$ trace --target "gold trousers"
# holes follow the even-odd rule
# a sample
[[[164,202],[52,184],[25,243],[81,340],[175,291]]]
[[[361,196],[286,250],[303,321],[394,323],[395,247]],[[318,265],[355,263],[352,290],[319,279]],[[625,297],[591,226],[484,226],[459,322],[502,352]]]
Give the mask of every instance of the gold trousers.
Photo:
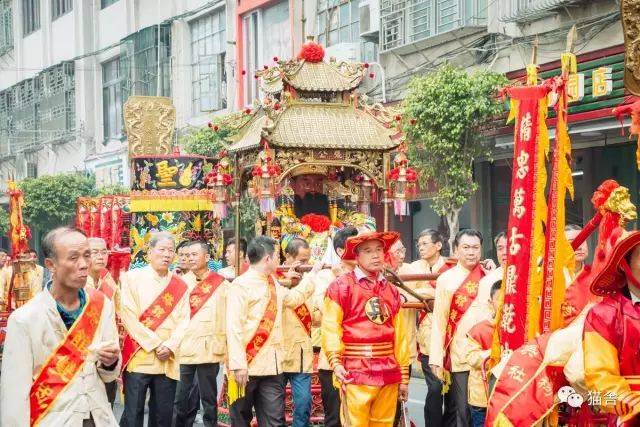
[[[398,398],[399,384],[391,384],[383,386],[376,386],[347,384],[345,392],[341,393],[343,396],[343,409],[341,413],[342,424],[351,427],[390,427],[393,425]],[[349,419],[345,422],[345,416]]]

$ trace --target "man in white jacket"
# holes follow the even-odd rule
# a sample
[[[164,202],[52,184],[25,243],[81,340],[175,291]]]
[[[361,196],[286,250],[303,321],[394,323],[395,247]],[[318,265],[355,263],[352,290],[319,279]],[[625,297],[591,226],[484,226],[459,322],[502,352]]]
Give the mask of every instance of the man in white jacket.
[[[46,266],[52,272],[52,279],[43,290],[25,305],[13,312],[9,318],[0,381],[0,424],[4,426],[25,427],[32,425],[62,427],[117,426],[105,390],[104,383],[114,381],[119,373],[121,360],[113,304],[99,292],[92,289],[83,289],[87,281],[90,253],[87,239],[81,231],[63,226],[48,233],[43,242]]]

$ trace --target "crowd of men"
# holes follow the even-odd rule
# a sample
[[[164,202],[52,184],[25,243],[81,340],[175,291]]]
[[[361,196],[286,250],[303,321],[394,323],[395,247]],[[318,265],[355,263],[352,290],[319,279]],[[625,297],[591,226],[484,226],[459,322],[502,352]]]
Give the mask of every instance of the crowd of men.
[[[507,248],[504,232],[494,238],[498,265],[482,257],[483,237],[477,230],[463,229],[456,236],[449,258],[442,256],[445,242],[439,232],[428,228],[417,237],[418,261],[405,263],[406,249],[396,232],[364,232],[347,226],[336,233],[331,243],[340,260],[328,267],[317,263],[310,272],[300,273],[296,268],[309,262],[309,243],[297,237],[290,241],[283,251],[285,270],[278,241],[267,237],[228,242],[225,254],[228,267],[215,272],[208,269],[209,245],[198,241],[183,242],[176,248],[172,234],[155,232],[149,241],[148,266],[122,273],[116,282],[107,270],[108,251],[104,241],[68,227],[51,231],[43,240],[43,253],[50,280],[9,318],[0,379],[0,414],[2,426],[142,426],[148,404],[148,426],[192,426],[200,408],[205,426],[218,424],[218,373],[225,370],[232,426],[249,426],[255,416],[259,426],[285,426],[285,391],[288,383],[293,398],[292,425],[298,427],[311,425],[312,373],[318,372],[325,426],[391,426],[402,421],[401,403],[407,400],[411,366],[421,366],[427,387],[423,417],[427,426],[484,426],[489,380],[482,367],[489,354]],[[383,273],[388,268],[399,274],[438,274],[437,280],[406,282],[416,295],[433,300],[433,311],[401,307],[404,302],[417,302],[416,298],[393,285]],[[0,252],[2,303],[6,304],[11,265],[4,251]],[[124,410],[118,423],[112,409],[117,396],[117,377],[122,379]],[[566,272],[570,281],[584,265],[589,250],[584,243],[576,253],[576,272]],[[632,250],[631,269],[640,276],[640,250]],[[241,274],[236,277],[236,253],[240,255]],[[580,228],[568,227],[570,241]]]

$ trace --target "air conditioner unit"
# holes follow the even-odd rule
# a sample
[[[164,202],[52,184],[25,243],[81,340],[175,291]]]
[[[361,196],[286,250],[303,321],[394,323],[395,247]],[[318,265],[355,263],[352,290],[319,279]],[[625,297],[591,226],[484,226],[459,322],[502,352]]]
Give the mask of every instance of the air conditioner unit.
[[[339,43],[325,48],[325,58],[335,58],[338,62],[342,61],[349,62],[355,62],[359,61],[359,43]]]
[[[379,0],[361,0],[359,4],[360,35],[360,36],[371,41],[377,41],[380,28],[380,7]]]

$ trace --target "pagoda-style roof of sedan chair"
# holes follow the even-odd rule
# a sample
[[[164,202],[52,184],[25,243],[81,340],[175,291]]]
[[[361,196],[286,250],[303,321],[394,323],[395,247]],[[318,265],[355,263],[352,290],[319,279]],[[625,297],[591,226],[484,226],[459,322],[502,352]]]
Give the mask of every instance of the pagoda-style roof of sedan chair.
[[[386,107],[378,103],[368,103],[368,97],[358,92],[368,74],[368,64],[339,62],[334,60],[324,61],[324,48],[309,40],[303,46],[297,58],[286,61],[277,61],[277,65],[260,70],[254,75],[259,81],[263,99],[254,101],[254,108],[245,110],[243,117],[235,121],[237,133],[231,138],[228,152],[236,158],[236,166],[243,171],[254,166],[257,156],[266,146],[273,151],[273,162],[277,165],[279,174],[277,182],[281,181],[295,169],[301,166],[310,171],[315,167],[349,167],[358,170],[370,178],[379,189],[386,189],[387,173],[390,167],[390,153],[403,143],[404,137],[400,129],[401,117],[395,109]]]

